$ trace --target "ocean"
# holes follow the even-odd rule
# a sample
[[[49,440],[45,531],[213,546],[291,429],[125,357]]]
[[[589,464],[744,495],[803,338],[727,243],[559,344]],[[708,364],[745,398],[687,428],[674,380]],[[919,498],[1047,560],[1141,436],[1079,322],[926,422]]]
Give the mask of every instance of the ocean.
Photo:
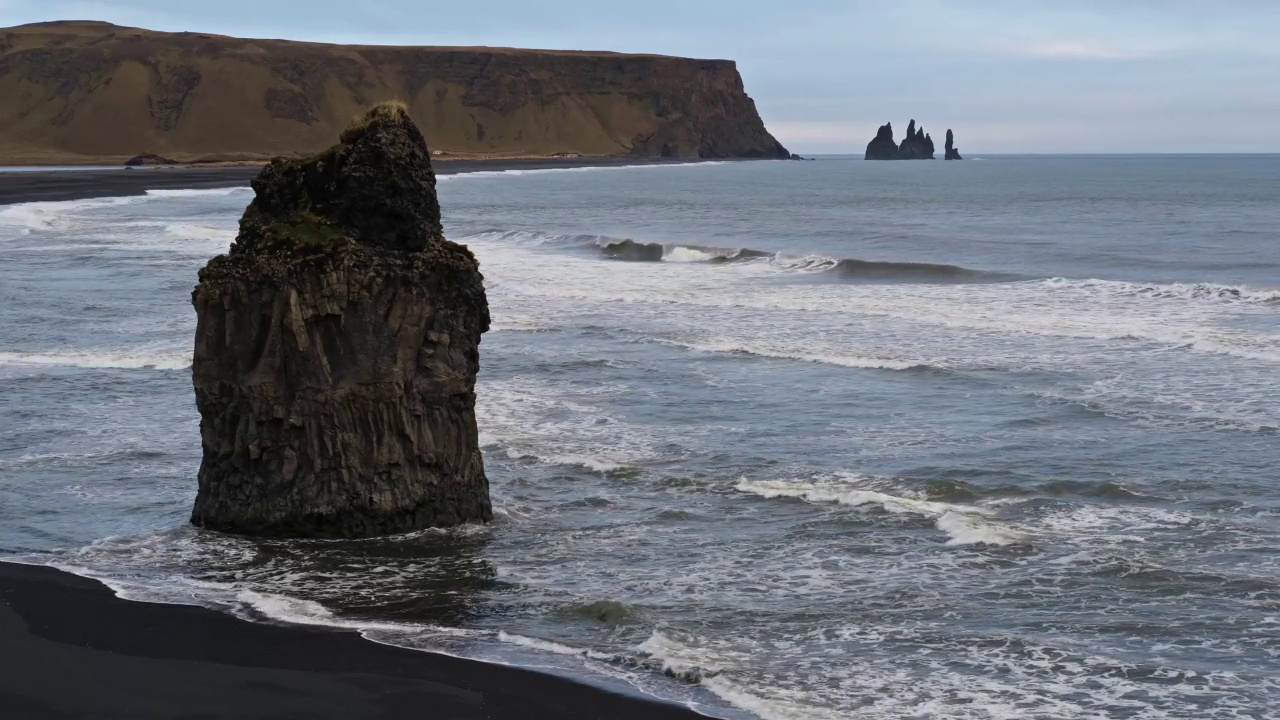
[[[525,666],[673,700],[726,719],[1264,718],[1280,704],[1280,156],[1008,157],[949,163],[873,163],[852,159],[479,173],[440,178],[447,236],[474,249],[485,276],[495,326],[482,341],[477,416],[498,519],[491,524],[362,541],[245,540],[188,526],[201,450],[189,368],[195,318],[189,300],[197,269],[231,243],[250,190],[151,191],[146,196],[0,206],[0,558],[57,566],[104,581],[126,599],[206,605],[246,618],[354,628],[372,641]]]

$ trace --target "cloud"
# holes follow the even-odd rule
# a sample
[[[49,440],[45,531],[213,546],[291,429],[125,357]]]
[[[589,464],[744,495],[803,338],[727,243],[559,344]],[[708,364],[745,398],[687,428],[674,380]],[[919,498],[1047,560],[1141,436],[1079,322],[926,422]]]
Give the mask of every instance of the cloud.
[[[1016,45],[1007,49],[1012,54],[1044,58],[1088,60],[1135,60],[1153,57],[1158,53],[1152,50],[1114,45],[1099,41],[1081,40],[1058,40]]]
[[[830,121],[770,121],[766,123],[771,133],[787,146],[847,146],[852,147],[858,143],[860,137],[855,123]],[[864,144],[870,137],[865,137],[860,139]]]

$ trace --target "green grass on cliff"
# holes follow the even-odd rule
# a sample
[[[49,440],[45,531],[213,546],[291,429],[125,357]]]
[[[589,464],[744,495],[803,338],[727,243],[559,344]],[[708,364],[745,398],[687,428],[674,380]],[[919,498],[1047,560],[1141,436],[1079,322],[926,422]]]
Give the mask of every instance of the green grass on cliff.
[[[320,217],[311,213],[305,213],[292,222],[279,222],[270,224],[263,229],[263,248],[269,252],[304,253],[318,253],[345,248],[351,242],[342,232]]]

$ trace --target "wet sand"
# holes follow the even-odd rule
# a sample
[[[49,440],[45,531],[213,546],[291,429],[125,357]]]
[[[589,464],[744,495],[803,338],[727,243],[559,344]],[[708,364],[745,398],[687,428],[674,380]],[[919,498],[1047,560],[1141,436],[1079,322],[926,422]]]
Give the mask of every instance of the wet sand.
[[[251,623],[203,608],[124,601],[98,582],[49,568],[0,563],[0,716],[24,720],[58,720],[75,718],[190,719],[366,719],[437,718],[441,720],[592,719],[640,720],[704,718],[687,708],[616,694],[551,675],[376,644],[351,632],[304,626]]]
[[[26,202],[75,200],[99,197],[137,196],[156,189],[204,189],[247,186],[260,170],[260,166],[210,167],[178,166],[161,166],[130,169],[40,170],[0,171],[0,205]],[[489,171],[575,168],[580,167],[611,167],[648,164],[672,164],[692,161],[646,158],[611,157],[601,158],[512,159],[494,160],[436,160],[433,165],[439,175]]]

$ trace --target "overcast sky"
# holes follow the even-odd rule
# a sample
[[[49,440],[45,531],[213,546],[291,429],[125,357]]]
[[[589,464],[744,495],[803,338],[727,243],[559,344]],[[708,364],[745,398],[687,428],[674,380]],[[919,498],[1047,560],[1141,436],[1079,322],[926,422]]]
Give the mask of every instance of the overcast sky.
[[[1280,152],[1280,0],[790,0],[781,3],[744,0],[489,0],[467,2],[399,0],[0,0],[0,26],[57,19],[96,19],[155,29],[338,42],[510,46],[627,51],[735,59],[768,126],[789,148],[803,153],[861,152],[879,124],[892,119],[899,136],[912,116],[940,139],[947,126],[956,129],[958,146],[969,152]]]

